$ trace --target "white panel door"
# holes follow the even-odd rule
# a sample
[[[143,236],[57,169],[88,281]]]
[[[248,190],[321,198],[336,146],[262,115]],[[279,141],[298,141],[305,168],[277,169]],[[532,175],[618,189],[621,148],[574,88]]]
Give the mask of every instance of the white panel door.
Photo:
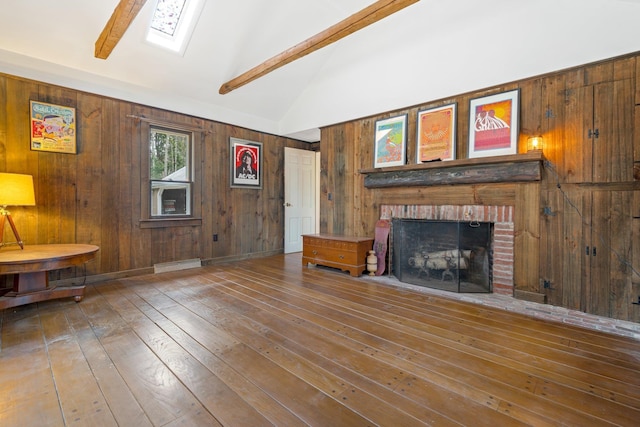
[[[311,151],[289,148],[285,148],[285,196],[284,201],[285,223],[284,232],[285,236],[284,253],[302,252],[302,235],[315,233],[316,223],[316,153]]]

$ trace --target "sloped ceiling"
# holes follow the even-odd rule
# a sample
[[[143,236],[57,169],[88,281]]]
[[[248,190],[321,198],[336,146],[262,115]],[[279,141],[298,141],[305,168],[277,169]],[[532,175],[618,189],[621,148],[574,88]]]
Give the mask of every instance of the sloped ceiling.
[[[94,45],[119,0],[0,0],[0,72],[6,73],[184,113],[311,142],[319,140],[320,127],[443,98],[478,89],[633,52],[640,51],[640,0],[423,0],[310,55],[289,64],[224,96],[218,93],[221,84],[368,6],[374,0],[207,0],[184,57],[147,44],[144,38],[156,0],[148,1],[106,61],[94,58]]]

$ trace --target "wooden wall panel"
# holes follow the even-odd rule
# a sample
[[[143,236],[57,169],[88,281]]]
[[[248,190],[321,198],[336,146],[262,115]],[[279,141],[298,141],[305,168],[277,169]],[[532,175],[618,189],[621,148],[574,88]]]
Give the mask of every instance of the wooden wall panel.
[[[565,109],[565,104],[567,101],[567,92],[565,88],[565,75],[555,75],[541,79],[541,133],[544,138],[544,153],[545,157],[554,167],[556,171],[560,168],[564,166],[564,154],[574,142],[569,139],[566,134]],[[552,181],[556,181],[558,177],[556,175]]]
[[[219,159],[229,156],[228,142],[225,136],[230,134],[230,129],[225,126],[216,127],[210,122],[207,129],[209,143],[205,144],[203,148],[206,154],[203,171],[205,178],[203,193],[202,208],[203,216],[210,219],[203,224],[203,234],[207,241],[204,246],[209,248],[213,258],[224,257],[227,253],[226,248],[230,243],[224,240],[229,234],[229,222],[232,217],[228,198],[218,196],[214,190],[218,185],[229,186],[229,169],[220,167],[219,161],[214,163],[213,159]],[[213,234],[217,235],[219,241],[213,242]]]
[[[636,56],[635,67],[635,80],[636,82],[640,82],[640,61]],[[640,84],[636,84],[635,89],[635,103],[636,105],[640,105]]]
[[[469,106],[471,97],[468,95],[462,95],[459,99],[453,98],[449,99],[446,103],[456,102],[457,117],[456,140],[456,158],[464,158],[468,157],[468,151],[469,127],[467,118],[469,117]]]
[[[611,233],[612,192],[604,191],[596,191],[584,194],[584,199],[585,206],[583,212],[591,212],[590,222],[585,223],[584,235],[587,239],[585,243],[591,250],[587,255],[589,260],[587,266],[588,270],[585,274],[584,281],[586,285],[584,298],[586,302],[585,311],[606,317],[611,315],[612,298],[611,267],[610,262],[613,256],[613,245]]]
[[[113,135],[117,138],[119,148],[117,161],[118,167],[117,180],[110,184],[118,196],[118,206],[131,207],[139,200],[140,196],[134,189],[139,187],[131,185],[134,181],[134,174],[138,169],[135,165],[139,164],[138,158],[134,154],[134,150],[128,149],[130,145],[130,136],[136,131],[134,121],[125,119],[132,115],[132,105],[121,101],[117,106],[118,112],[117,116],[126,118],[120,121],[117,127],[118,133]],[[131,255],[135,238],[133,218],[133,208],[128,209],[118,209],[113,213],[117,218],[117,253],[118,271],[127,271],[133,269],[133,261]],[[103,129],[103,139],[109,137],[108,131]]]
[[[8,114],[0,114],[0,170],[6,170],[6,165],[7,135],[7,126]],[[7,111],[9,107],[8,103],[7,86],[7,77],[0,74],[0,110]]]
[[[558,237],[564,235],[563,221],[561,215],[561,207],[563,204],[563,197],[560,191],[542,191],[541,204],[541,209],[546,209],[546,213],[542,215],[540,235],[540,254],[539,261],[540,265],[539,292],[544,293],[549,304],[563,306],[564,283],[561,279],[563,270],[564,258],[565,250],[556,244]]]
[[[634,207],[640,198],[636,194],[633,202],[610,192],[640,190],[640,167],[631,160],[640,161],[640,138],[636,130],[640,125],[640,95],[635,84],[640,72],[636,56],[630,55],[474,92],[328,127],[322,130],[321,146],[322,164],[321,231],[372,236],[381,204],[502,204],[515,206],[515,251],[514,282],[518,290],[546,295],[548,303],[612,317],[637,321],[640,317],[640,306],[630,304],[640,289],[640,282],[633,271],[640,267],[632,234],[637,227],[638,208]],[[469,100],[517,88],[521,91],[519,152],[525,152],[528,135],[542,134],[545,139],[543,181],[531,184],[514,183],[382,188],[364,189],[361,170],[372,170],[373,128],[376,120],[405,113],[409,116],[407,152],[407,164],[415,164],[415,120],[418,111],[453,102],[457,103],[456,150],[458,159],[468,158]],[[593,236],[604,230],[608,233],[597,260],[585,257],[585,248],[594,246]],[[628,268],[623,270],[610,255],[614,247],[628,263]],[[602,126],[600,145],[588,136],[598,125]],[[360,158],[360,162],[351,166],[344,158],[351,154]],[[325,198],[330,193],[348,196],[335,201]],[[357,145],[353,151],[346,148],[353,140]]]
[[[634,170],[634,181],[640,181],[640,131],[636,130],[640,128],[640,105],[636,105],[634,111],[634,122],[633,145],[633,150]]]
[[[632,290],[632,280],[633,276],[631,267],[633,258],[633,244],[631,239],[633,224],[632,211],[633,193],[629,191],[610,191],[611,203],[609,212],[609,232],[611,249],[606,252],[610,258],[610,284],[609,294],[610,308],[608,317],[618,317],[632,320],[635,309],[629,302],[633,300]]]
[[[635,95],[634,100],[635,104],[634,115],[634,126],[633,124],[634,131],[632,136],[633,142],[633,158],[634,162],[633,175],[635,181],[640,181],[640,83],[640,61],[635,57],[634,68],[635,72],[631,77],[634,84],[634,91]]]
[[[624,80],[630,79],[635,82],[636,72],[637,57],[632,55],[612,60],[613,64],[613,81]],[[630,93],[632,98],[635,99],[635,86]]]
[[[533,79],[520,83],[520,136],[518,152],[527,152],[527,141],[529,137],[543,134],[543,123],[544,119],[543,108],[543,99],[542,95],[543,87],[543,79]]]
[[[282,251],[284,242],[283,211],[284,196],[283,192],[284,146],[310,150],[310,144],[182,114],[0,74],[0,129],[0,170],[34,175],[37,207],[31,208],[15,208],[14,216],[23,238],[28,244],[57,243],[91,243],[101,247],[96,260],[88,264],[86,271],[88,275],[128,274],[150,271],[155,263],[196,258],[204,260],[238,258]],[[144,159],[148,151],[144,123],[160,122],[196,130],[194,134],[194,166],[196,177],[194,188],[194,209],[202,219],[201,225],[149,228],[142,225],[148,182],[142,180]],[[29,132],[29,99],[76,108],[78,155],[30,151]],[[263,143],[263,186],[262,190],[230,189],[229,136]],[[84,274],[84,269],[66,269],[54,273],[52,279],[65,279]],[[218,242],[213,242],[213,233],[218,234]]]
[[[112,113],[114,101],[94,96],[80,96],[76,105],[76,118],[79,124],[77,128],[78,154],[75,156],[69,155],[65,157],[75,157],[78,165],[76,188],[76,203],[73,207],[76,215],[74,240],[68,242],[83,242],[100,246],[101,250],[97,255],[96,261],[87,264],[88,272],[94,274],[100,271],[119,271],[118,257],[102,256],[112,252],[117,253],[118,225],[120,202],[117,197],[117,192],[109,191],[111,186],[118,182],[118,175],[121,169],[118,159],[119,146],[117,134],[113,139],[114,144],[103,144],[105,134],[110,129],[117,129],[117,115]]]
[[[516,206],[516,287],[543,294],[554,304],[639,321],[638,306],[629,304],[640,293],[638,234],[638,205],[640,185],[640,131],[640,93],[636,83],[640,69],[636,56],[628,56],[460,95],[321,129],[320,227],[323,232],[371,235],[382,203],[469,204],[506,204]],[[283,188],[282,175],[285,146],[310,149],[312,145],[224,124],[0,74],[0,154],[0,170],[34,174],[38,207],[13,209],[24,239],[29,243],[72,241],[101,245],[98,261],[87,267],[90,275],[147,270],[157,262],[188,258],[221,259],[261,254],[281,250],[283,243]],[[529,133],[541,131],[545,138],[544,156],[548,159],[541,184],[489,184],[383,189],[364,189],[361,169],[370,169],[373,163],[373,132],[376,119],[408,113],[407,162],[415,163],[415,121],[418,110],[455,102],[458,108],[456,148],[458,158],[467,158],[469,100],[516,88],[521,90],[521,123],[520,152]],[[197,204],[202,217],[202,225],[156,229],[140,227],[146,201],[140,166],[146,153],[140,118],[174,123],[201,130],[197,166],[201,187]],[[36,152],[29,150],[28,101],[32,99],[77,107],[80,154],[76,155]],[[229,189],[229,136],[263,142],[264,169],[263,190]],[[625,238],[617,228],[609,244],[620,251],[632,267],[622,272],[609,255],[605,271],[613,289],[592,279],[591,267],[584,259],[584,246],[591,238],[593,219],[601,225],[609,218],[628,232]],[[592,182],[591,147],[585,134],[594,121],[593,98],[597,85],[602,85],[619,103],[603,102],[614,129],[609,144],[617,144],[612,151],[601,153],[607,172],[603,182]],[[608,208],[592,214],[594,192],[600,190]],[[633,192],[632,203],[607,192]],[[587,299],[587,285],[598,297],[598,303]],[[59,272],[60,279],[79,273],[72,270]],[[636,163],[632,173],[629,168],[631,156]],[[631,216],[624,212],[630,204]]]
[[[514,224],[515,233],[514,250],[515,255],[514,262],[514,281],[517,290],[536,293],[541,293],[539,280],[540,274],[540,256],[531,256],[527,254],[539,254],[540,248],[540,183],[525,185],[518,185],[515,199]]]
[[[33,174],[37,172],[38,166],[38,155],[30,150],[29,125],[15,126],[16,123],[20,123],[20,118],[29,114],[29,99],[37,93],[37,84],[25,84],[9,78],[4,78],[5,88],[2,92],[6,97],[2,102],[4,109],[0,111],[5,113],[2,122],[7,126],[2,132],[5,136],[4,156],[5,160],[4,167],[15,165],[12,171],[18,173]],[[21,208],[13,207],[11,211],[23,241],[28,243],[37,242],[39,231],[34,220],[38,212],[38,208]],[[34,182],[36,204],[40,203],[38,198],[44,196],[40,190],[44,187],[37,182]],[[5,229],[5,241],[13,241],[13,236]],[[24,223],[25,218],[30,225],[21,227],[17,224],[19,220]]]
[[[364,187],[364,176],[356,172],[355,177],[357,181],[355,185],[359,200],[356,204],[359,208],[356,216],[358,225],[354,234],[360,236],[374,236],[374,230],[371,226],[379,217],[379,207],[376,202],[375,193],[370,191],[366,191]],[[371,119],[364,119],[358,123],[358,131],[355,145],[358,152],[357,158],[358,162],[356,171],[372,167],[374,160],[374,149],[375,145],[374,141],[375,121]]]

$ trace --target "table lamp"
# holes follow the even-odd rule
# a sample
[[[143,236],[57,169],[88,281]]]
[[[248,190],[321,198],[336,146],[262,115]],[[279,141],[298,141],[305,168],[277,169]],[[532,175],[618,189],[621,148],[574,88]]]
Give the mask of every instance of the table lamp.
[[[4,242],[4,231],[5,221],[8,220],[17,242],[22,250],[24,246],[11,216],[10,212],[6,210],[7,206],[35,206],[35,197],[34,192],[33,177],[29,175],[9,173],[0,173],[0,248],[6,245]]]

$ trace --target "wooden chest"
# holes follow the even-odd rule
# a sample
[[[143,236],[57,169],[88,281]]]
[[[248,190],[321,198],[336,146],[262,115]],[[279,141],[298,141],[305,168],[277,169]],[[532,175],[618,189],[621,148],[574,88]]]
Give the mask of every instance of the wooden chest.
[[[349,271],[351,276],[359,277],[366,268],[366,258],[373,245],[373,238],[345,236],[344,235],[322,234],[314,234],[312,235],[303,235],[303,251],[302,264],[306,266],[309,263],[321,265],[340,269],[344,271]]]

